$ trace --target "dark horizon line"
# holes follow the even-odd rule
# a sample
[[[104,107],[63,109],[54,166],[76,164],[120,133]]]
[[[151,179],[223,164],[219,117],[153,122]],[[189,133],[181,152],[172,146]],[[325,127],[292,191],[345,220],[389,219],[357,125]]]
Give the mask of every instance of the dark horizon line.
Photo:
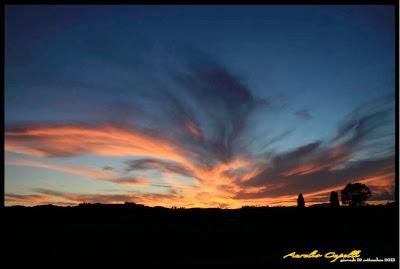
[[[13,208],[17,207],[22,208],[48,207],[67,208],[77,208],[102,206],[107,207],[112,206],[116,207],[117,206],[128,208],[131,207],[140,208],[155,209],[160,208],[174,210],[181,210],[200,209],[204,210],[208,209],[231,210],[251,209],[276,208],[298,208],[298,205],[286,206],[271,206],[267,205],[257,206],[244,206],[236,208],[209,207],[179,207],[175,206],[169,207],[165,207],[160,205],[154,206],[149,206],[132,202],[127,202],[123,203],[81,203],[74,205],[65,205],[43,204],[29,206],[23,205],[4,205],[4,208]],[[339,208],[358,208],[383,206],[387,206],[396,205],[397,201],[388,199],[386,203],[376,204],[370,204],[366,203],[365,205],[361,206],[340,205]],[[303,207],[305,208],[331,208],[329,201],[324,203],[318,203]]]

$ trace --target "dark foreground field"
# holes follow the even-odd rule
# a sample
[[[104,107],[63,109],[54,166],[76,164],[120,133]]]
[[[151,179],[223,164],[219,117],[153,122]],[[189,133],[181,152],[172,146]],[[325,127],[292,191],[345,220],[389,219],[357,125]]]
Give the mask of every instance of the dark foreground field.
[[[237,210],[205,209],[172,209],[116,205],[89,206],[64,208],[54,207],[37,207],[29,208],[17,207],[5,208],[5,251],[7,263],[51,263],[55,265],[78,262],[99,263],[127,263],[131,264],[142,263],[260,263],[297,265],[305,261],[325,266],[342,267],[352,265],[361,268],[371,267],[380,268],[397,267],[398,249],[398,209],[396,205],[356,208],[341,208],[337,209],[323,208],[249,208]],[[396,263],[336,263],[330,264],[328,259],[281,259],[290,252],[307,253],[316,249],[323,254],[327,252],[345,253],[360,249],[362,258],[396,258]]]

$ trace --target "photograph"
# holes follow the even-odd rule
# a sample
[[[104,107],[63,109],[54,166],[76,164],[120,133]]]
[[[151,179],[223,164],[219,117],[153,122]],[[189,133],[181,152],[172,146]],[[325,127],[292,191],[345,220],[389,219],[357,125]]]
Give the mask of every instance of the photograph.
[[[379,1],[256,3],[249,4],[173,3],[169,4],[153,3],[9,3],[4,5],[4,182],[2,211],[5,218],[4,263],[8,265],[108,265],[114,268],[124,265],[155,264],[237,264],[244,267],[250,264],[261,264],[269,268],[399,268],[399,68],[399,0]]]

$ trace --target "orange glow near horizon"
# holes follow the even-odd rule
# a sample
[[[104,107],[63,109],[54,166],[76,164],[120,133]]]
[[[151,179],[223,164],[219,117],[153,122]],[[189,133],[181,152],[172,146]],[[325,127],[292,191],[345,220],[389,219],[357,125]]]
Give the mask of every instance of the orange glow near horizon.
[[[261,197],[249,199],[236,198],[239,193],[256,194],[279,187],[284,188],[284,183],[275,183],[269,186],[252,186],[246,187],[242,184],[259,175],[269,164],[267,160],[259,161],[250,159],[243,156],[237,156],[228,162],[218,162],[210,166],[198,165],[189,160],[197,153],[188,151],[172,141],[137,131],[110,125],[105,125],[97,128],[89,127],[60,125],[38,127],[5,133],[5,151],[22,154],[39,158],[49,156],[73,156],[84,155],[142,157],[166,160],[181,167],[191,174],[190,178],[194,184],[186,184],[178,181],[179,171],[172,169],[163,169],[163,163],[155,163],[147,168],[162,171],[163,180],[171,186],[169,192],[161,193],[140,192],[133,189],[134,196],[129,191],[124,194],[93,194],[59,193],[33,194],[6,196],[6,205],[20,204],[31,205],[43,203],[50,201],[61,204],[77,204],[85,201],[94,202],[120,203],[126,200],[145,204],[149,206],[210,207],[236,208],[244,206],[259,205],[291,206],[296,204],[297,193],[275,197]],[[5,164],[11,165],[43,168],[86,177],[95,180],[103,180],[133,188],[150,186],[152,180],[145,178],[139,180],[119,175],[115,172],[96,168],[58,165],[40,161],[34,161],[18,159],[8,159]],[[323,170],[331,170],[337,163],[319,163],[310,161],[280,173],[282,177],[311,174]],[[383,189],[391,189],[394,179],[394,167],[390,167],[392,171],[371,175],[357,181],[366,183],[378,190]],[[315,203],[313,199],[329,201],[329,192],[339,190],[345,186],[339,185],[312,192],[303,192],[308,205]],[[193,123],[186,123],[187,131],[195,137],[199,138],[203,135]],[[339,146],[330,151],[330,155],[334,157],[342,156],[346,150]]]

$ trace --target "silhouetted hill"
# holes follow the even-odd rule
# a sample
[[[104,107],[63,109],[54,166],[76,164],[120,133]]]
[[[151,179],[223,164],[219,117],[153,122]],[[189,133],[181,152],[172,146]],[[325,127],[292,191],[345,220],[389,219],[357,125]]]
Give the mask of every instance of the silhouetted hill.
[[[315,204],[308,207],[315,208],[315,207],[322,208],[326,208],[330,207],[330,204],[328,203],[322,203],[318,204]]]
[[[197,208],[184,209],[178,208],[150,207],[132,203],[124,204],[83,204],[73,207],[59,207],[51,205],[31,207],[5,207],[4,211],[6,216],[5,226],[6,263],[23,263],[50,262],[55,264],[80,261],[92,263],[130,263],[258,263],[296,265],[300,263],[309,263],[324,267],[329,266],[337,268],[351,265],[363,268],[370,264],[329,263],[329,259],[281,259],[289,252],[308,253],[316,249],[320,252],[348,252],[355,249],[361,249],[363,258],[388,257],[398,257],[398,209],[397,204],[353,208],[289,207],[245,207],[233,210],[214,208],[203,209]],[[392,263],[379,263],[378,268],[397,267]]]

